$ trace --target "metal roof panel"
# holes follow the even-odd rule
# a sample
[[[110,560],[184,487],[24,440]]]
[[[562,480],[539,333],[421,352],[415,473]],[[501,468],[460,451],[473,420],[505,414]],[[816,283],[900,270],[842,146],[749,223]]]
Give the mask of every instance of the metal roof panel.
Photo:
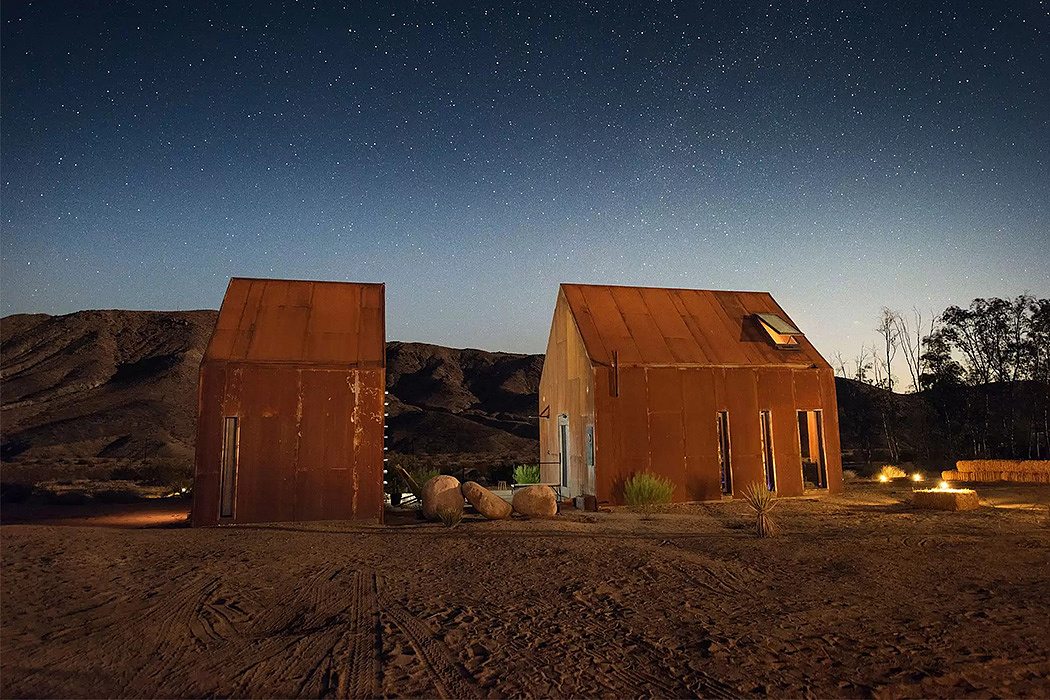
[[[612,364],[612,352],[617,350],[620,365],[684,365],[747,366],[806,365],[829,366],[768,293],[572,284],[563,284],[561,288],[582,336],[588,355],[594,363]],[[798,333],[798,350],[785,351],[772,344],[757,318],[757,314],[773,314]]]
[[[232,278],[228,287],[212,338],[205,355],[205,361],[287,362],[296,364],[353,365],[383,366],[385,340],[384,285],[376,284],[290,280]]]

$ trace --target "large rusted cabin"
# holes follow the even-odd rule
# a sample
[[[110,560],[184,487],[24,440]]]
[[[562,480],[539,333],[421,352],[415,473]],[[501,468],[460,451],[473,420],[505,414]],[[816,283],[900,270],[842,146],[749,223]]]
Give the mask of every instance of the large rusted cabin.
[[[201,364],[192,523],[196,526],[237,523],[343,519],[383,520],[385,352],[384,285],[348,283],[233,278],[228,286],[212,337]]]
[[[750,483],[765,484],[780,495],[801,495],[806,488],[843,489],[834,377],[832,369],[768,293],[562,284],[559,291],[540,386],[541,480],[560,485],[563,496],[595,495],[599,502],[622,503],[624,482],[635,473],[650,472],[670,479],[675,484],[674,501],[701,501],[741,495]]]

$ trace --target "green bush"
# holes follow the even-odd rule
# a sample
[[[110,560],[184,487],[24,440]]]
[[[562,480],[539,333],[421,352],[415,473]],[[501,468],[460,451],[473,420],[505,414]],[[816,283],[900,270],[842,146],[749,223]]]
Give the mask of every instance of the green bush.
[[[441,473],[439,469],[434,467],[418,467],[413,469],[408,470],[413,479],[420,488],[423,488],[428,481]]]
[[[519,465],[514,468],[513,475],[513,479],[516,484],[536,484],[540,482],[540,466],[538,465]]]
[[[625,482],[624,489],[624,500],[627,505],[636,506],[650,506],[660,504],[671,503],[675,486],[670,480],[656,475],[650,472],[643,472],[634,475]]]

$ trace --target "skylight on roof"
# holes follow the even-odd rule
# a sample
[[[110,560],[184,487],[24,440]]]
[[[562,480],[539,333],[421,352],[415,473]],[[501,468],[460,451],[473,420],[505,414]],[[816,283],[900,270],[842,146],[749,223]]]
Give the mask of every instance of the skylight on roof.
[[[804,338],[804,334],[787,321],[776,314],[768,313],[758,313],[753,316],[759,321],[759,325],[764,329],[778,349],[800,349],[799,338]]]

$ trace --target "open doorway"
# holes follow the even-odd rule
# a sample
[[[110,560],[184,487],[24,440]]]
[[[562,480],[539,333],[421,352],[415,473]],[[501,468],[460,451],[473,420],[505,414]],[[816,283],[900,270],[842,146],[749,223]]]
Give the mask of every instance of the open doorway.
[[[567,414],[559,414],[558,419],[560,462],[560,485],[564,487],[568,486],[569,474],[569,418]]]
[[[726,496],[732,495],[732,479],[731,456],[728,412],[720,410],[717,414],[717,430],[718,456],[721,484],[721,493]]]
[[[822,422],[822,414],[820,410],[807,411],[799,410],[798,415],[798,421],[803,480],[805,488],[827,488],[826,459],[825,455]]]
[[[769,491],[776,491],[776,479],[774,453],[772,438],[771,411],[765,410],[760,412],[760,424],[761,430],[762,452],[764,475],[766,486]]]

